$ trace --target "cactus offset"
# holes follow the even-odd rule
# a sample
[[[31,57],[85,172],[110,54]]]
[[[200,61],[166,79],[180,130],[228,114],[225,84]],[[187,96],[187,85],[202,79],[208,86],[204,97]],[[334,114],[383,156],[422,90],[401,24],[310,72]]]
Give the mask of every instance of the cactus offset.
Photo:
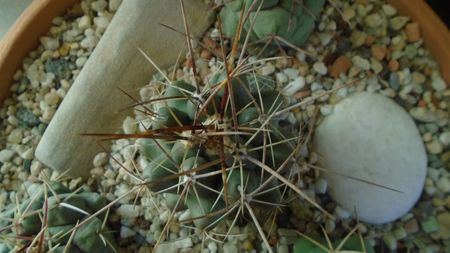
[[[23,243],[19,243],[23,240],[16,240],[9,242],[5,240],[0,245],[1,252],[8,252],[14,249],[27,248],[35,248],[40,252],[45,249],[46,252],[51,249],[55,252],[116,252],[116,244],[111,233],[104,223],[105,215],[101,215],[97,217],[89,217],[107,204],[106,199],[97,193],[82,191],[78,193],[72,193],[65,187],[61,184],[56,182],[49,185],[40,185],[41,190],[22,203],[16,212],[13,210],[3,215],[14,222],[11,224],[1,224],[10,227],[11,232],[9,236],[16,237],[17,239],[24,238]],[[76,228],[74,227],[89,218],[85,223]]]
[[[305,0],[301,1],[291,0],[266,0],[262,1],[248,0],[233,0],[226,3],[220,15],[222,20],[222,25],[224,34],[229,37],[234,37],[239,24],[242,10],[246,16],[249,12],[248,19],[243,26],[243,32],[244,36],[248,34],[249,42],[260,42],[265,40],[274,35],[278,36],[295,45],[301,45],[306,41],[313,29],[316,18],[322,9],[326,0]]]

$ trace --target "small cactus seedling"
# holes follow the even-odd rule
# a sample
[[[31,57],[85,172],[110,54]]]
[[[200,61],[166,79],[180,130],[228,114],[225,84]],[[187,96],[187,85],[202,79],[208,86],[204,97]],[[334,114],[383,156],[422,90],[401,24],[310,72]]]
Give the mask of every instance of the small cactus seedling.
[[[308,236],[300,233],[301,236],[294,245],[293,250],[294,253],[375,253],[374,248],[365,240],[364,240],[360,234],[355,234],[358,228],[360,228],[360,224],[359,224],[349,232],[344,238],[332,242],[324,230],[324,237],[316,236]]]
[[[20,251],[26,249],[30,250],[33,249],[37,252],[44,252],[44,251],[77,253],[88,252],[116,252],[116,244],[109,229],[105,225],[106,215],[101,215],[94,217],[92,215],[107,205],[106,199],[97,193],[85,191],[81,191],[73,193],[61,184],[55,182],[53,183],[40,185],[29,199],[24,201],[16,210],[12,210],[2,215],[12,222],[9,224],[2,224],[6,229],[2,232],[11,231],[4,237],[10,240],[5,239],[0,244],[0,252]]]
[[[229,37],[233,37],[236,33],[239,22],[242,20],[242,14],[249,17],[248,21],[243,26],[243,33],[248,36],[248,42],[259,42],[264,41],[271,36],[277,36],[295,45],[301,45],[306,41],[313,29],[315,20],[323,7],[325,0],[245,0],[234,0],[226,2],[224,7],[220,15],[224,34]]]

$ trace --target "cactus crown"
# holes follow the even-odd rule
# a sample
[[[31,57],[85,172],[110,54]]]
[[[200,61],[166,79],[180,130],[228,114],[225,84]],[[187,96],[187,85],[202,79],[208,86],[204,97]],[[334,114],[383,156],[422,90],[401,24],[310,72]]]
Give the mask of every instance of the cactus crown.
[[[281,206],[284,200],[282,188],[278,181],[268,170],[275,171],[279,168],[287,168],[297,143],[297,138],[283,131],[276,116],[276,112],[284,103],[283,97],[276,91],[274,81],[260,78],[253,74],[248,74],[231,79],[228,86],[226,75],[222,73],[214,76],[209,86],[200,91],[186,81],[176,81],[167,86],[159,97],[153,100],[162,102],[153,106],[156,113],[152,128],[148,132],[153,138],[139,140],[141,153],[150,161],[142,174],[149,182],[149,187],[152,191],[164,193],[167,201],[172,203],[172,208],[188,207],[196,227],[213,228],[225,213],[235,213],[243,201],[256,208],[264,207],[260,210],[273,210]]]
[[[273,35],[278,36],[292,44],[296,45],[300,45],[304,43],[313,29],[316,18],[322,9],[325,2],[324,0],[234,0],[226,3],[220,15],[222,22],[223,31],[226,36],[231,37],[235,35],[241,17],[241,13],[244,12],[244,16],[248,14],[249,20],[243,25],[243,31],[246,36],[248,33],[249,42],[256,42],[263,41]]]

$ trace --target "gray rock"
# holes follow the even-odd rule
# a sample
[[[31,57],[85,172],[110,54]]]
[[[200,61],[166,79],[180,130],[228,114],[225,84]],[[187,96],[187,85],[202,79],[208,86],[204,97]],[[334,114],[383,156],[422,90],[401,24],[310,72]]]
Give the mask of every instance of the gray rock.
[[[418,199],[422,191],[426,173],[427,159],[425,149],[418,130],[409,114],[387,97],[361,92],[348,97],[335,105],[333,114],[326,117],[317,128],[314,140],[315,151],[320,155],[319,164],[331,172],[323,174],[328,181],[330,194],[335,201],[344,208],[350,211],[362,221],[376,224],[388,222],[397,219],[408,211]]]

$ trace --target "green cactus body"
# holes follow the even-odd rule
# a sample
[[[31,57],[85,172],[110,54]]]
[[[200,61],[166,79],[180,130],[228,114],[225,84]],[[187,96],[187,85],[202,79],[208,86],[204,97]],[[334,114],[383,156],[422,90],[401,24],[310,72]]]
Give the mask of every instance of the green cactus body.
[[[141,153],[139,153],[149,161],[142,174],[148,184],[150,191],[161,193],[168,208],[179,210],[189,209],[192,221],[198,228],[213,228],[218,221],[237,214],[237,209],[227,210],[237,205],[244,199],[252,207],[259,209],[258,213],[270,212],[281,205],[285,199],[282,194],[284,186],[261,166],[261,164],[275,170],[286,161],[295,148],[296,141],[285,141],[293,136],[280,130],[279,119],[271,115],[285,105],[284,98],[277,92],[274,80],[253,74],[248,74],[231,78],[231,92],[225,91],[227,88],[225,74],[220,72],[212,77],[210,89],[195,95],[191,85],[178,81],[171,85],[166,86],[169,91],[163,91],[160,100],[167,107],[183,116],[182,121],[175,116],[170,122],[183,123],[171,132],[174,140],[161,140],[147,139],[138,141]],[[152,127],[153,132],[167,132],[172,125],[160,117],[156,117]],[[189,89],[190,94],[182,94],[187,97],[185,101],[169,102],[171,97],[181,95],[176,89],[182,84],[182,89]],[[226,93],[231,97],[226,103],[221,102]],[[199,113],[199,107],[209,108]],[[212,94],[211,90],[219,88],[220,90]],[[205,105],[205,101],[215,101]],[[235,104],[232,110],[231,100]],[[169,101],[164,101],[167,95]]]
[[[227,2],[220,15],[222,20],[223,31],[226,36],[231,37],[235,35],[237,27],[239,23],[240,14],[244,6],[247,13],[254,3],[253,9],[251,9],[250,18],[244,25],[244,37],[249,33],[249,42],[254,42],[263,40],[267,38],[271,35],[277,35],[296,45],[301,45],[307,40],[314,27],[314,22],[323,7],[325,0],[307,0],[303,1],[283,0],[267,0],[263,1],[259,0],[254,4],[255,0],[236,0]],[[255,19],[253,29],[251,29],[251,23]],[[257,11],[261,4],[259,12]]]
[[[22,204],[20,208],[21,212],[20,226],[18,232],[23,235],[37,235],[43,226],[41,220],[44,215],[43,207],[46,200],[48,208],[47,233],[49,236],[45,240],[53,245],[61,244],[54,252],[63,252],[66,247],[72,252],[76,253],[81,252],[114,252],[117,246],[111,233],[103,231],[108,231],[108,227],[102,228],[104,214],[92,218],[76,230],[71,244],[67,246],[71,233],[71,231],[77,223],[82,222],[92,214],[104,207],[107,203],[106,199],[97,193],[90,192],[70,193],[68,189],[59,183],[51,183],[52,191],[47,191],[46,195],[42,190],[37,196],[33,196]],[[104,241],[111,242],[105,246]],[[44,198],[47,194],[47,199]]]

